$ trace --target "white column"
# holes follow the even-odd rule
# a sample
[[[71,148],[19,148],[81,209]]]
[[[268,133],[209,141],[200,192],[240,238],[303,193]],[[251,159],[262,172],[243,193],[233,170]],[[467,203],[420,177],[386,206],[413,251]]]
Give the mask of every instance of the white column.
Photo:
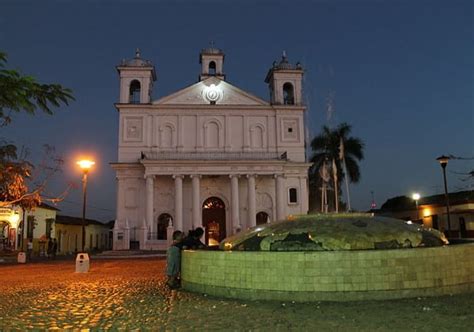
[[[194,229],[198,227],[202,227],[202,216],[200,202],[200,175],[191,175],[192,183],[192,224]]]
[[[277,220],[283,220],[286,216],[286,202],[285,200],[286,194],[284,186],[284,179],[283,175],[275,175],[275,179],[276,183],[275,182],[276,194],[276,203],[277,217],[276,215]]]
[[[255,175],[247,175],[248,181],[248,227],[252,227],[256,226],[256,203],[255,182]]]
[[[183,199],[182,184],[183,176],[181,175],[174,175],[173,177],[175,181],[175,216],[174,220],[175,230],[183,230]]]
[[[234,233],[236,233],[241,230],[240,218],[239,213],[240,206],[239,205],[239,184],[238,177],[240,176],[233,174],[235,175],[228,175],[231,179],[231,190],[232,208],[231,213],[232,211],[232,222]]]
[[[146,177],[146,215],[145,219],[146,225],[143,225],[148,229],[152,230],[153,220],[153,215],[154,205],[153,207],[154,199],[154,176],[150,175],[149,175],[147,176]]]

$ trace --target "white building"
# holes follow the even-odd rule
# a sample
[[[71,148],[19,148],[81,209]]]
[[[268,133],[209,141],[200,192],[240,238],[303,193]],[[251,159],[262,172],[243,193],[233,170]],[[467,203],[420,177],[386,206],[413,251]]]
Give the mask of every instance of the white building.
[[[215,48],[202,49],[200,56],[201,72],[197,83],[157,100],[151,100],[152,91],[157,75],[152,63],[141,58],[138,49],[134,60],[125,60],[117,67],[120,77],[120,102],[115,105],[119,113],[119,129],[118,162],[112,164],[117,180],[117,215],[114,230],[114,249],[166,249],[167,228],[186,231],[198,227],[205,228],[206,242],[213,245],[231,234],[258,224],[285,218],[291,214],[306,214],[308,210],[308,189],[307,172],[310,165],[305,162],[304,121],[305,107],[302,102],[302,82],[303,70],[300,64],[291,65],[284,53],[280,62],[274,62],[265,79],[270,91],[270,102],[263,100],[232,85],[225,81],[223,52]]]

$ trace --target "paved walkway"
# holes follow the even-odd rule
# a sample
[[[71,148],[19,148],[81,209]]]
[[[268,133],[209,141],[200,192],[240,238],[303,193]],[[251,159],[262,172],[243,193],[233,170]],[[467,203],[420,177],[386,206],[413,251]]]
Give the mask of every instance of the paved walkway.
[[[161,258],[166,257],[166,252],[162,251],[105,251],[101,253],[95,254],[90,255],[91,260],[100,259],[118,259],[141,258]],[[27,263],[33,263],[55,261],[68,261],[75,260],[76,255],[72,254],[70,255],[58,255],[53,259],[49,257],[41,256],[33,256]],[[7,255],[0,255],[0,264],[18,264],[17,259],[17,254],[10,253]]]
[[[74,260],[47,261],[28,264],[0,265],[0,330],[92,329],[97,330],[115,330],[190,331],[194,330],[231,331],[322,331],[329,330],[352,331],[474,331],[474,301],[471,294],[433,298],[419,298],[403,300],[337,303],[305,303],[226,300],[182,291],[171,291],[166,287],[164,274],[165,260],[161,258],[130,259],[92,259],[90,273],[76,273]]]

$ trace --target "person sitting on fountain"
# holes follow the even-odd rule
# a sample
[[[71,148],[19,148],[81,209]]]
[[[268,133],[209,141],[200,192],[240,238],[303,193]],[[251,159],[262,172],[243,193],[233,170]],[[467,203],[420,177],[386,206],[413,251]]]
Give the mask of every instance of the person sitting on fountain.
[[[203,228],[199,227],[197,228],[189,231],[188,236],[183,240],[182,245],[182,249],[194,250],[199,249],[207,249],[207,246],[203,243],[202,243],[200,239],[201,239],[204,233],[204,232]]]
[[[173,232],[173,241],[172,245],[168,248],[167,253],[167,266],[166,270],[167,276],[167,285],[172,289],[179,288],[180,284],[181,257],[181,244],[183,240],[183,232],[177,230]]]

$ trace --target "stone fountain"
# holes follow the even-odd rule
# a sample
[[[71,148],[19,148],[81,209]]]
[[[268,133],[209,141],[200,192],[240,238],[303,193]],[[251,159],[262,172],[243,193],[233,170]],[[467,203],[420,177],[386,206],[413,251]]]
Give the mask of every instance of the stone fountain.
[[[182,285],[186,290],[224,297],[261,300],[310,301],[342,301],[432,296],[464,292],[474,292],[474,244],[450,245],[444,235],[438,231],[397,219],[361,214],[320,214],[292,217],[287,220],[257,226],[222,240],[219,251],[184,251],[182,262]]]

